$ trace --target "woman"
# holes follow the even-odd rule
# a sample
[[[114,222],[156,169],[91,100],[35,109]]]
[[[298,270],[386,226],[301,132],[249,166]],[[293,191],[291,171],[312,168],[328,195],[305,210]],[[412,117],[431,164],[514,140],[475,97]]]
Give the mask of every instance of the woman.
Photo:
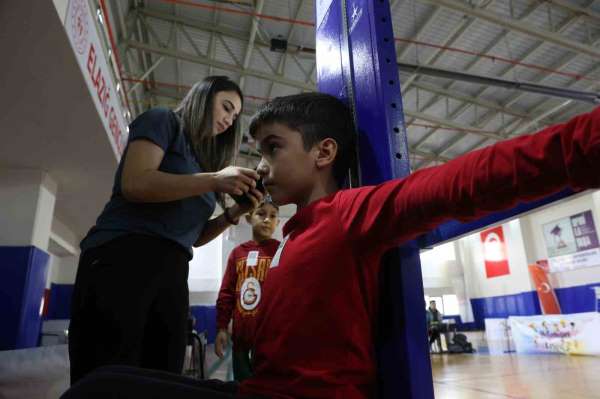
[[[181,373],[184,358],[186,324],[188,309],[188,262],[192,256],[192,246],[199,246],[215,238],[231,224],[236,224],[240,216],[262,200],[262,195],[255,187],[258,174],[250,169],[229,166],[237,152],[240,139],[237,119],[242,109],[242,94],[238,86],[226,77],[214,76],[195,84],[175,111],[158,108],[147,111],[134,120],[130,127],[129,141],[116,173],[112,196],[95,224],[81,243],[81,254],[73,296],[69,341],[72,384],[99,365],[122,364]],[[224,193],[236,195],[247,194],[252,201],[247,206],[237,205],[225,209]],[[218,198],[225,212],[220,216],[209,221]]]

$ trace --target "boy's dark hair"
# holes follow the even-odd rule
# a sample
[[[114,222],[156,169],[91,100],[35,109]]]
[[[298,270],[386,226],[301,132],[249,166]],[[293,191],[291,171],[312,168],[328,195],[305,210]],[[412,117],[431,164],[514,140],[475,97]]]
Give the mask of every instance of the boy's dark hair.
[[[248,131],[252,137],[256,137],[257,132],[262,126],[273,123],[279,123],[299,132],[303,138],[304,147],[307,151],[320,141],[326,138],[332,138],[338,143],[338,151],[333,166],[333,176],[341,187],[355,158],[356,141],[352,115],[350,109],[338,99],[328,94],[313,92],[275,98],[264,105],[253,117]]]
[[[265,198],[255,209],[255,210],[264,206],[265,205],[269,205],[273,207],[279,212],[279,206],[277,205],[269,199],[267,198]]]

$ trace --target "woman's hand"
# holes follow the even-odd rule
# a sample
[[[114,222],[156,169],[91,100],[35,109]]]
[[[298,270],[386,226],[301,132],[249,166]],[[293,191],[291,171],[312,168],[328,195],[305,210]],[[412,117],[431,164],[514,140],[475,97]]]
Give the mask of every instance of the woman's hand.
[[[218,171],[213,175],[214,191],[219,192],[236,195],[242,195],[247,192],[256,187],[256,181],[260,178],[257,172],[251,169],[239,167],[231,166]]]
[[[243,215],[255,209],[263,202],[264,196],[260,191],[255,188],[251,188],[245,195],[250,199],[250,202],[245,202],[241,204],[236,203],[229,208],[230,215],[233,219],[237,219]]]

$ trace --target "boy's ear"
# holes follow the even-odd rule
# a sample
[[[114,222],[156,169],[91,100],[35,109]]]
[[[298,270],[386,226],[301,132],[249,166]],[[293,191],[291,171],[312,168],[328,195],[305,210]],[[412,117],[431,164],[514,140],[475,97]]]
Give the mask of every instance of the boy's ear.
[[[248,213],[246,213],[245,216],[246,221],[250,224],[251,222],[251,216],[252,216],[250,212]]]
[[[317,146],[318,152],[315,161],[318,168],[321,168],[332,165],[335,160],[337,154],[338,146],[337,142],[332,138],[326,138],[318,143]]]

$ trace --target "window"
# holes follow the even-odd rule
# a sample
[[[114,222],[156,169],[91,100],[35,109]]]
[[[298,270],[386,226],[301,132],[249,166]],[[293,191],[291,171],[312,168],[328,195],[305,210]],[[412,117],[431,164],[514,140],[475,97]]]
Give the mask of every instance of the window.
[[[459,315],[459,306],[458,299],[456,295],[443,295],[442,299],[445,312],[442,312],[443,314],[448,315]]]
[[[444,316],[459,315],[459,307],[457,295],[453,295],[431,296],[425,295],[426,306],[428,309],[430,301],[435,301],[436,307]]]

